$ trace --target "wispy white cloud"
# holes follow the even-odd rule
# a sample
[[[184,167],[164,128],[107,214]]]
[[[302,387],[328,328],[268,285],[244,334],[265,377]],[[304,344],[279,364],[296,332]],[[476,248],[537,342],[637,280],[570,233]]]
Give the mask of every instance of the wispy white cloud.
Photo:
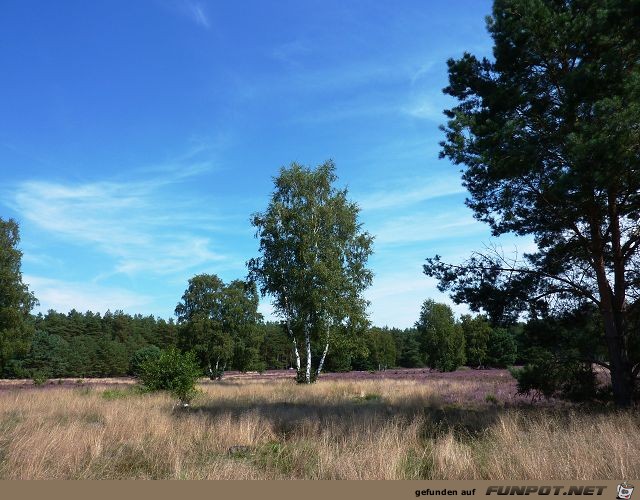
[[[468,210],[456,209],[447,213],[440,212],[436,214],[427,212],[414,213],[410,215],[400,216],[387,219],[380,225],[371,229],[372,234],[376,234],[375,245],[399,245],[411,243],[423,242],[467,236],[473,234],[488,233],[485,225],[475,220]]]
[[[29,265],[37,268],[50,270],[55,269],[59,270],[63,268],[64,264],[62,260],[42,253],[28,252],[23,253],[22,262]]]
[[[430,178],[414,179],[410,182],[403,181],[402,186],[395,186],[387,189],[374,191],[368,194],[361,195],[357,198],[359,206],[364,210],[376,210],[392,208],[400,208],[413,204],[436,198],[465,192],[458,177],[449,175],[451,176],[441,176],[437,178]]]
[[[52,309],[59,311],[67,311],[73,308],[81,312],[91,311],[103,313],[110,309],[112,311],[120,309],[132,313],[138,313],[152,303],[152,298],[147,296],[117,287],[108,287],[93,283],[83,282],[73,282],[30,275],[24,275],[24,282],[28,284],[30,289],[37,296],[40,303],[38,310],[45,311]]]
[[[89,246],[113,258],[114,266],[110,269],[103,269],[102,276],[118,273],[133,274],[143,272],[159,275],[169,275],[222,260],[226,257],[216,250],[210,238],[199,234],[201,223],[209,223],[216,218],[215,213],[203,213],[202,204],[195,200],[184,200],[174,193],[176,180],[184,178],[186,169],[179,172],[161,172],[145,181],[125,182],[64,183],[45,181],[26,181],[17,185],[9,203],[20,216],[40,229],[69,242]]]
[[[309,41],[296,40],[276,45],[267,50],[268,57],[280,63],[277,71],[258,79],[250,75],[234,74],[234,84],[240,97],[247,99],[262,99],[266,96],[282,94],[303,96],[331,94],[334,98],[336,93],[345,93],[344,98],[352,97],[363,101],[362,90],[370,97],[387,102],[390,107],[393,103],[396,113],[402,107],[396,98],[389,102],[391,94],[385,90],[389,87],[418,84],[429,72],[434,59],[421,52],[400,58],[394,57],[370,59],[347,59],[343,62],[319,64],[308,64],[310,55],[323,50]],[[371,89],[377,86],[382,93],[377,95],[371,95]],[[340,106],[347,105],[345,100]]]
[[[187,19],[199,26],[206,29],[210,29],[211,25],[209,15],[206,6],[206,2],[202,2],[197,0],[162,0],[157,2],[160,7],[170,12],[174,15]]]
[[[201,3],[188,0],[184,0],[184,4],[187,12],[195,23],[207,29],[210,29],[210,24],[209,19],[204,7]]]
[[[436,66],[436,62],[433,60],[416,65],[410,76],[410,81],[412,86],[415,85],[426,76],[430,74]]]
[[[438,123],[444,123],[447,117],[443,114],[443,110],[452,107],[454,103],[453,99],[439,92],[431,92],[422,94],[412,98],[410,102],[401,106],[401,112],[415,118],[429,120]]]
[[[372,99],[372,95],[363,95],[359,97],[347,99],[343,101],[338,101],[321,109],[315,109],[311,112],[292,117],[292,122],[299,123],[312,124],[342,121],[353,119],[369,118],[373,120],[377,119],[381,119],[386,116],[397,113],[397,107],[390,103],[386,103],[379,99]]]

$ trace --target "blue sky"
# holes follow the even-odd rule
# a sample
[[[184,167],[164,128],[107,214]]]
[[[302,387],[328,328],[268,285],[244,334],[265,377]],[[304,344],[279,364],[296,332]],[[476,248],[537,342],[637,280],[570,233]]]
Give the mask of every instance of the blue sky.
[[[225,280],[246,277],[245,261],[257,254],[258,243],[248,220],[253,212],[264,210],[278,169],[295,161],[312,167],[330,158],[335,161],[340,184],[360,206],[363,225],[376,239],[370,265],[376,276],[367,297],[371,302],[370,315],[375,325],[412,326],[426,297],[450,302],[421,271],[424,258],[439,253],[449,260],[459,260],[490,241],[488,228],[471,217],[457,168],[438,158],[442,110],[453,103],[440,91],[447,84],[446,59],[467,52],[489,56],[492,45],[483,21],[492,6],[486,1],[289,1],[221,2],[188,0],[84,1],[4,0],[0,20],[0,170],[0,216],[17,218],[21,226],[24,278],[41,302],[40,310],[115,310],[171,317],[190,277],[198,273],[215,273]],[[270,308],[266,298],[260,308],[269,318]]]

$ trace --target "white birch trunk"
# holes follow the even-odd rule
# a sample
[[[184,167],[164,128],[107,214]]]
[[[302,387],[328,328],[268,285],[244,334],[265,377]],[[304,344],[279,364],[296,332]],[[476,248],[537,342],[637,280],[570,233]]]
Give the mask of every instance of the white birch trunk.
[[[311,341],[310,332],[307,326],[305,329],[305,339],[307,360],[306,369],[306,383],[309,384],[311,383]]]
[[[329,344],[328,340],[327,340],[318,368],[316,374],[317,378],[320,374],[322,370],[325,360],[326,356],[328,352]]]
[[[293,340],[294,350],[296,361],[296,365],[297,373],[300,373],[301,367],[300,353],[299,352],[296,339],[294,337]]]

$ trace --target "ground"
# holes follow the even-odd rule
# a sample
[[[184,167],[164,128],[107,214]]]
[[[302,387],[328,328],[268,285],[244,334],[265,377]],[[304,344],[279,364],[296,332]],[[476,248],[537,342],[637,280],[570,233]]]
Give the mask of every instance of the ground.
[[[201,380],[199,396],[189,410],[179,409],[170,395],[141,393],[132,379],[54,380],[37,387],[30,381],[0,381],[0,478],[62,478],[307,479],[600,479],[640,476],[640,421],[637,410],[619,411],[574,406],[554,401],[535,401],[516,394],[515,382],[507,370],[462,370],[444,375],[424,369],[325,375],[313,386],[296,385],[289,370],[254,374],[228,373],[222,381]]]

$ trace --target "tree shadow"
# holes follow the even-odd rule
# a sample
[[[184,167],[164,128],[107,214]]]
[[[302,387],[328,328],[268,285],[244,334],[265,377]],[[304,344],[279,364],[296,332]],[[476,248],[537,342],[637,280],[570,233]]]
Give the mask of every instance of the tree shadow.
[[[493,425],[499,417],[510,409],[495,405],[476,406],[443,405],[433,399],[409,398],[401,403],[391,403],[381,398],[369,399],[365,397],[337,402],[294,402],[280,401],[276,402],[265,400],[239,401],[220,400],[193,406],[185,412],[177,412],[175,417],[187,416],[191,417],[195,416],[209,420],[213,425],[222,418],[228,416],[235,420],[250,417],[254,417],[267,422],[278,438],[285,440],[313,435],[328,429],[333,437],[347,437],[356,432],[377,433],[392,423],[402,428],[418,421],[420,426],[420,434],[425,438],[431,438],[451,432],[461,438],[478,436]],[[523,407],[521,411],[529,411]]]

